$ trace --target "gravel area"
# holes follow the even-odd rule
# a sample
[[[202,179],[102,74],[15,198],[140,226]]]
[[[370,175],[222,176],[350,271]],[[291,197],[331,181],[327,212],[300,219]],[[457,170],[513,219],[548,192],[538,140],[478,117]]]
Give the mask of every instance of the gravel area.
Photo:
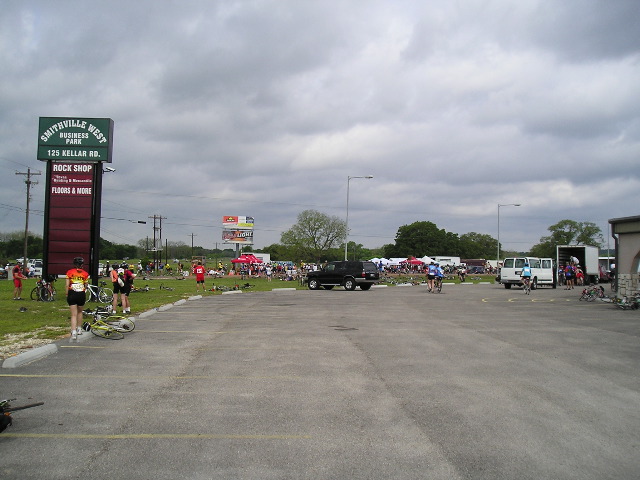
[[[54,342],[58,339],[69,335],[64,328],[44,328],[33,332],[14,334],[6,334],[2,340],[0,340],[0,359],[5,359],[19,354],[31,349],[46,345]],[[48,330],[59,332],[61,334],[56,338],[38,338],[38,336]]]

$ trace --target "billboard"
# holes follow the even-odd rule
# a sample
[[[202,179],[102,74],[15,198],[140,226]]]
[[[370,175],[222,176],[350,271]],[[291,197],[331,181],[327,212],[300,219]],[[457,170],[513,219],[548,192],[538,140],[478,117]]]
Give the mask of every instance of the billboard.
[[[228,230],[224,229],[222,233],[222,238],[223,242],[228,243],[232,243],[253,244],[253,230]]]
[[[224,216],[222,220],[223,227],[227,228],[231,228],[252,229],[254,226],[254,218],[249,216]]]

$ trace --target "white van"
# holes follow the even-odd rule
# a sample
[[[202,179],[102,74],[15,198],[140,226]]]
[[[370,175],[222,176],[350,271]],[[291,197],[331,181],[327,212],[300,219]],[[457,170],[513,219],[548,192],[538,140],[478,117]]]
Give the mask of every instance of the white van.
[[[499,273],[500,281],[508,290],[513,285],[522,286],[521,275],[523,266],[528,263],[531,268],[532,274],[532,280],[531,285],[532,289],[536,289],[538,285],[547,285],[556,288],[556,284],[554,274],[553,260],[550,258],[526,257],[514,257],[512,258],[505,258],[503,265]]]

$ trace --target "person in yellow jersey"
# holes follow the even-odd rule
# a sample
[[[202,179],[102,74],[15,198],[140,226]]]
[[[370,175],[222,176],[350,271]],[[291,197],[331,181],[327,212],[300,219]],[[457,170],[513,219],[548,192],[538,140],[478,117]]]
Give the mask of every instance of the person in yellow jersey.
[[[80,327],[82,323],[82,309],[86,300],[86,291],[88,287],[89,274],[83,269],[84,261],[83,257],[75,257],[73,261],[74,267],[67,271],[65,281],[67,301],[70,308],[71,316],[71,340],[77,340],[77,336],[83,332]]]

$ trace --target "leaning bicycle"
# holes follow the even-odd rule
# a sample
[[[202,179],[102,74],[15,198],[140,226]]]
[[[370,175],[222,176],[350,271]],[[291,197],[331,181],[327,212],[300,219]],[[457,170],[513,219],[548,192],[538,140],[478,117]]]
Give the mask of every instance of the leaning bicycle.
[[[38,301],[47,301],[47,302],[55,300],[56,290],[54,284],[52,283],[56,281],[56,277],[52,275],[48,275],[46,278],[44,277],[37,281],[36,285],[31,292],[31,300]]]
[[[106,304],[112,302],[113,298],[113,293],[112,289],[106,287],[107,283],[105,281],[101,281],[99,286],[89,284],[86,293],[86,301],[91,302],[91,301],[98,302]]]

